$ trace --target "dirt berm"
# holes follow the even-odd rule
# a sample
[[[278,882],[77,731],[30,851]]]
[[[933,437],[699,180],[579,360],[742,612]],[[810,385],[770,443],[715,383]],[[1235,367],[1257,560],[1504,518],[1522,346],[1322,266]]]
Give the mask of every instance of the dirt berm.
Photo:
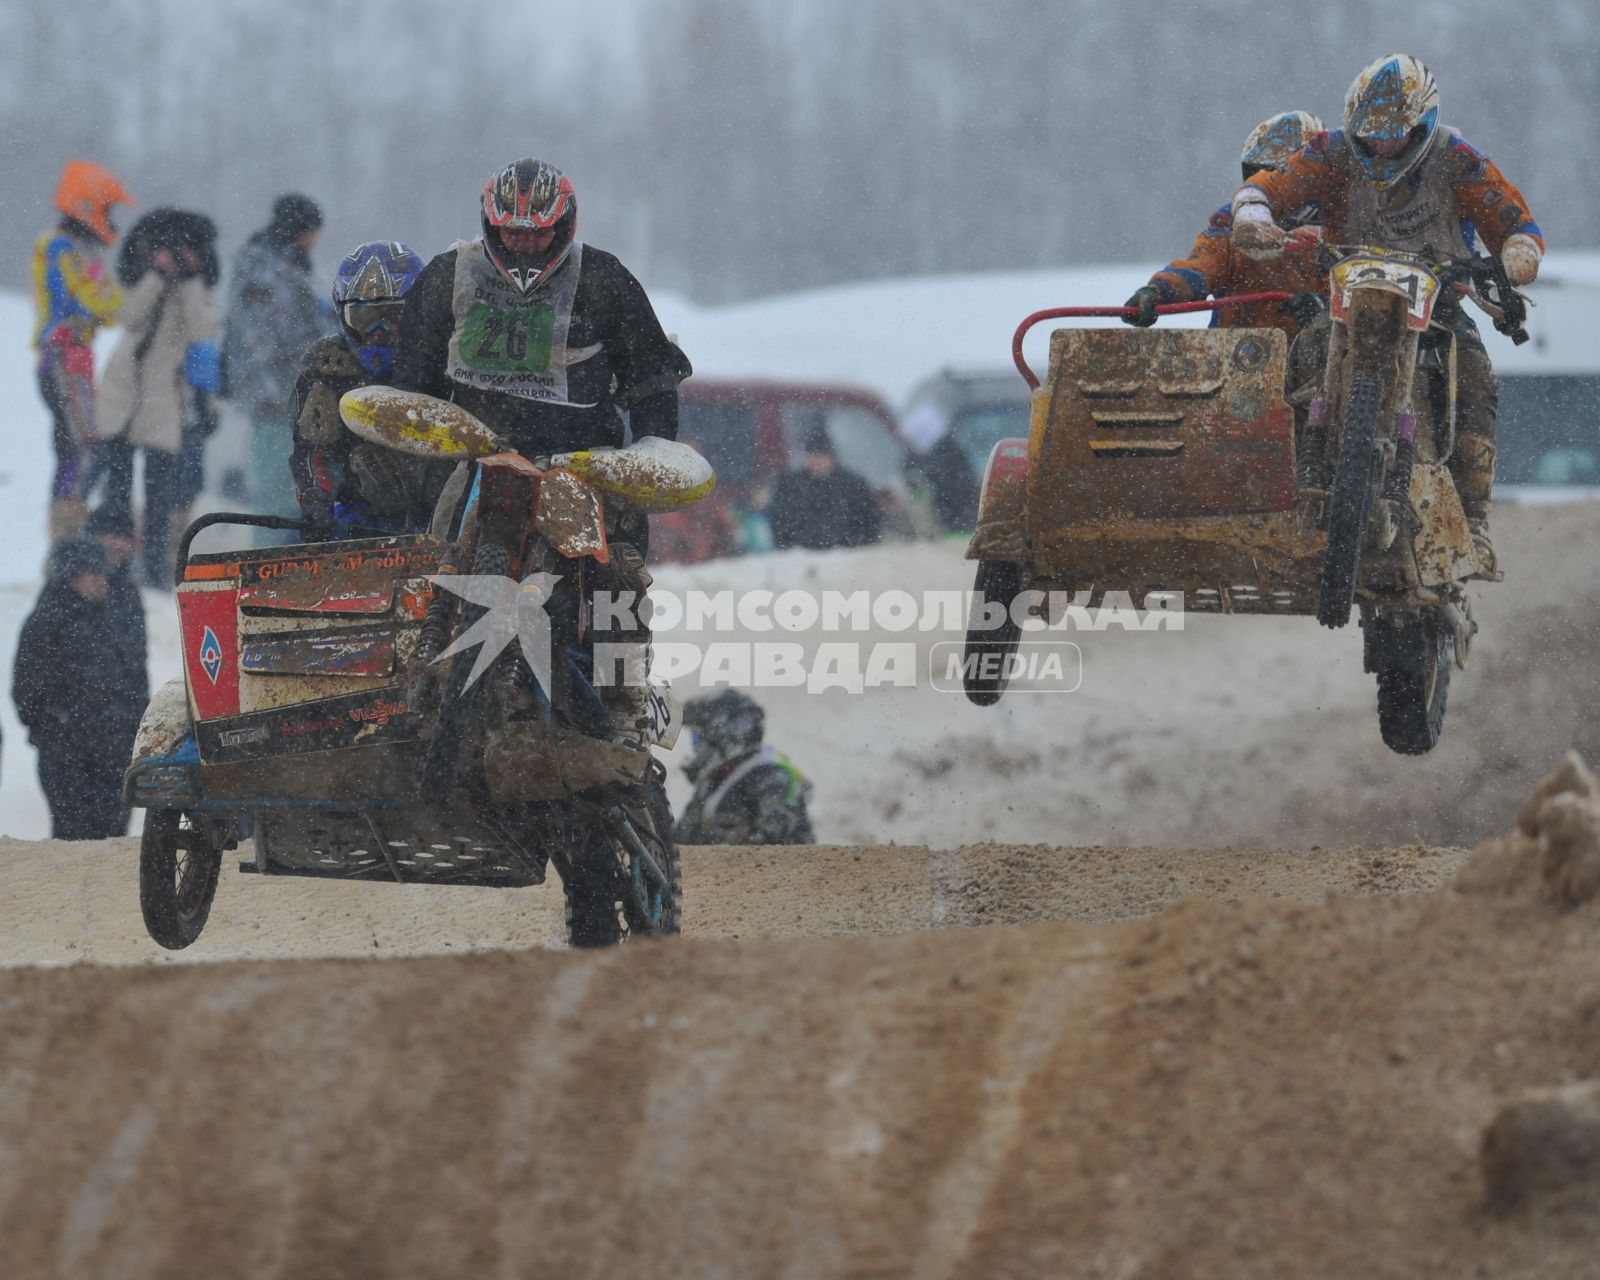
[[[1566,795],[1532,811],[1518,835],[1485,847],[1448,888],[1317,901],[1187,899],[1146,920],[1100,925],[1058,921],[874,936],[672,941],[589,955],[536,950],[404,959],[237,962],[167,968],[23,968],[0,971],[0,1233],[7,1277],[786,1276],[1269,1277],[1595,1276],[1600,1205],[1593,1147],[1561,1140],[1556,1158],[1520,1134],[1567,1132],[1563,1100],[1600,1067],[1600,904],[1571,905],[1600,882],[1600,786],[1573,771]],[[1495,1164],[1486,1175],[1480,1150],[1498,1116]]]

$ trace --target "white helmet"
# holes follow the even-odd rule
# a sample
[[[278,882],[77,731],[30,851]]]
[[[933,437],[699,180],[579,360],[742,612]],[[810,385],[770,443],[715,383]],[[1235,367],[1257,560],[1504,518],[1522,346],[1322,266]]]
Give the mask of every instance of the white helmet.
[[[1380,190],[1392,186],[1418,166],[1432,146],[1439,126],[1439,94],[1433,75],[1421,62],[1405,54],[1394,54],[1375,61],[1360,73],[1347,92],[1344,116],[1346,135],[1369,181]]]
[[[1268,169],[1280,170],[1315,135],[1323,132],[1322,122],[1316,117],[1304,111],[1292,111],[1278,114],[1258,124],[1248,136],[1241,153],[1243,177],[1246,181],[1257,172]]]

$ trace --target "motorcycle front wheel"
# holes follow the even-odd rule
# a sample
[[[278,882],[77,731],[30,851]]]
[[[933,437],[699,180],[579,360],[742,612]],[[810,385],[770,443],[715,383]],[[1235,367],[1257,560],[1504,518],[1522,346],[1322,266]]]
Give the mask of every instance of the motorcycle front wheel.
[[[650,823],[634,821],[626,806],[619,806],[608,822],[592,825],[553,858],[564,889],[569,946],[576,948],[611,947],[630,937],[672,935],[681,930],[681,881],[671,811],[657,770],[646,787]]]
[[[1354,600],[1361,554],[1371,508],[1376,430],[1383,397],[1382,379],[1373,372],[1355,372],[1350,379],[1336,470],[1328,501],[1328,530],[1316,617],[1323,626],[1337,628],[1347,625]]]

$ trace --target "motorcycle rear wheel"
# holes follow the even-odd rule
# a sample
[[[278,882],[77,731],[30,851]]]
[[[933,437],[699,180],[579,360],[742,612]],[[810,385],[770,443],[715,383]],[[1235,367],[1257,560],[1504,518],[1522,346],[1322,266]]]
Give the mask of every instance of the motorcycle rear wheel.
[[[1455,654],[1453,631],[1436,609],[1426,609],[1418,619],[1396,625],[1373,613],[1363,617],[1362,624],[1367,632],[1368,666],[1376,671],[1380,733],[1385,744],[1398,754],[1423,755],[1436,746],[1441,736]]]
[[[208,918],[220,876],[222,852],[205,825],[181,809],[151,809],[146,812],[139,859],[139,891],[141,912],[150,937],[166,950],[184,949],[198,938]]]
[[[1318,622],[1333,629],[1347,625],[1354,600],[1361,554],[1370,513],[1373,489],[1374,444],[1383,395],[1382,379],[1368,370],[1351,374],[1336,471],[1328,502],[1328,529],[1317,611]]]

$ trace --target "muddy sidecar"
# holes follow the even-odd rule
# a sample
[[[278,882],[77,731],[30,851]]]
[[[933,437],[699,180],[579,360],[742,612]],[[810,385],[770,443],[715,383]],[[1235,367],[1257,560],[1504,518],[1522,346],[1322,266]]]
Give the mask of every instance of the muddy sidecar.
[[[147,809],[140,865],[141,907],[152,938],[170,949],[189,945],[202,930],[215,892],[224,851],[253,835],[255,856],[240,869],[261,874],[479,885],[527,885],[544,880],[544,861],[527,854],[489,815],[468,807],[436,811],[417,807],[415,796],[428,715],[411,704],[412,658],[433,590],[430,581],[449,545],[423,535],[183,555],[177,592],[185,677],[159,689],[144,717],[124,785],[125,804]],[[198,528],[219,519],[206,516],[185,537],[184,552]],[[260,518],[221,517],[229,522],[265,523]]]
[[[1063,329],[1051,334],[1048,374],[1034,392],[1029,438],[1002,441],[993,451],[983,479],[977,527],[967,557],[978,562],[963,673],[966,693],[979,706],[997,702],[1021,664],[1016,657],[1024,623],[1047,608],[1038,592],[1090,605],[1128,602],[1196,612],[1318,616],[1328,542],[1326,516],[1297,504],[1297,474],[1294,412],[1285,396],[1286,339],[1278,329],[1196,330]],[[1398,502],[1402,516],[1368,533],[1355,598],[1361,609],[1365,669],[1377,675],[1379,720],[1383,739],[1393,750],[1416,754],[1437,742],[1451,665],[1463,666],[1473,626],[1459,587],[1476,567],[1466,521],[1441,457],[1420,450]],[[1021,356],[1021,335],[1047,311],[1025,321],[1013,345],[1019,368],[1034,382]]]

